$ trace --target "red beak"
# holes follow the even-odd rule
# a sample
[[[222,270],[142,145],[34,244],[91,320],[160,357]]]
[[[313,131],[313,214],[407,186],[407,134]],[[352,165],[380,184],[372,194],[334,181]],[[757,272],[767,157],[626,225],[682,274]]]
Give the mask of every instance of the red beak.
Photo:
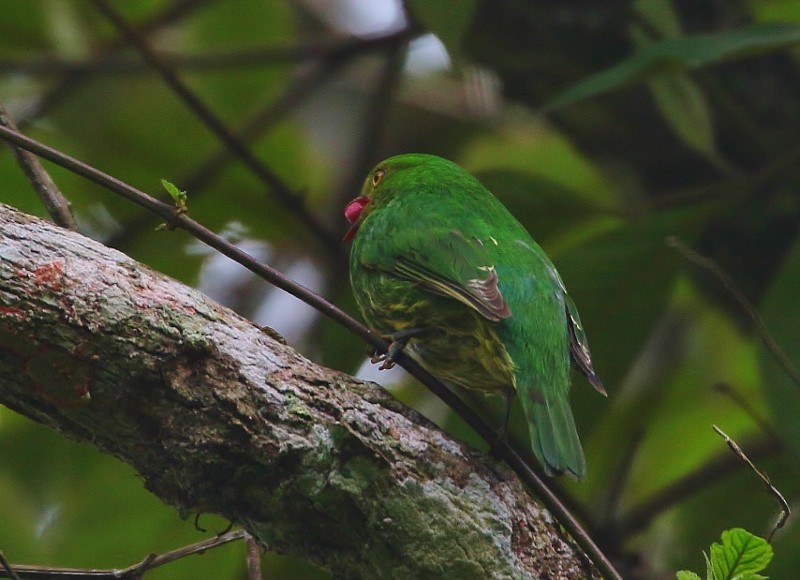
[[[360,217],[369,200],[367,197],[359,196],[348,203],[345,209],[344,214],[347,220],[352,224],[346,233],[343,239],[345,241],[349,241],[353,239],[360,225]]]

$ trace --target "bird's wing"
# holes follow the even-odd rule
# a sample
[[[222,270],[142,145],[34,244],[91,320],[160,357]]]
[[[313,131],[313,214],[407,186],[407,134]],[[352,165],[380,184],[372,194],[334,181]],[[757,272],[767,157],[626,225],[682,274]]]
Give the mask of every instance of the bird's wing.
[[[567,314],[570,349],[570,353],[573,361],[580,371],[584,374],[595,389],[602,394],[606,395],[605,388],[593,368],[590,352],[588,346],[588,341],[578,314],[577,308],[571,298],[564,292],[564,298]]]
[[[403,235],[393,235],[391,242],[376,244],[375,250],[362,255],[362,262],[366,267],[376,269],[415,283],[431,292],[457,300],[474,309],[488,320],[496,322],[509,317],[511,312],[499,289],[497,272],[483,241],[473,237],[468,237],[456,229],[427,231],[423,235],[413,232]]]

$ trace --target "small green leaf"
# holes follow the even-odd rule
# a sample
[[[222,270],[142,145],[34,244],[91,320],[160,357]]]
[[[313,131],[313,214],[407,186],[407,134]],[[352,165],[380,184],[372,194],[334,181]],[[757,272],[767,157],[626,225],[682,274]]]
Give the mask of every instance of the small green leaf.
[[[770,51],[781,50],[800,43],[800,25],[779,23],[764,23],[737,31],[727,31],[665,39],[641,50],[614,66],[589,77],[563,92],[545,107],[545,111],[563,107],[581,100],[645,81],[665,72],[679,72],[696,69],[725,61]]]
[[[187,203],[188,197],[186,192],[178,189],[174,184],[164,179],[161,179],[161,184],[170,195],[174,202],[176,207],[180,210],[185,211],[187,207]]]
[[[693,572],[685,570],[676,572],[677,580],[702,580],[700,576]]]
[[[773,554],[772,548],[767,541],[741,528],[735,528],[722,532],[722,544],[714,543],[711,547],[711,562],[714,580],[758,580],[766,577],[759,574],[771,561]]]

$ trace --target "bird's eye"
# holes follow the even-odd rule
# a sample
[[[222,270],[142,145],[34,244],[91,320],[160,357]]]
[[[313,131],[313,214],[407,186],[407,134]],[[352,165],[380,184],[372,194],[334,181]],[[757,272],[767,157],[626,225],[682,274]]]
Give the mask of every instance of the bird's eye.
[[[375,187],[379,185],[382,180],[384,176],[385,172],[384,170],[378,170],[373,174],[372,179],[372,183],[373,187]]]

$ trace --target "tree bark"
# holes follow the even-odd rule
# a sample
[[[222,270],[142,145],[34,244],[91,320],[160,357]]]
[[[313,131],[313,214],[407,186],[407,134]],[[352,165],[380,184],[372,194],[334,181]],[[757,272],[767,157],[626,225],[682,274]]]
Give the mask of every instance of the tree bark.
[[[593,575],[585,557],[547,512],[527,495],[517,479],[504,465],[457,442],[377,386],[314,364],[261,329],[197,292],[91,240],[0,204],[0,403],[79,441],[86,441],[134,466],[148,489],[183,513],[215,512],[244,527],[269,548],[310,560],[344,578],[579,578]]]

